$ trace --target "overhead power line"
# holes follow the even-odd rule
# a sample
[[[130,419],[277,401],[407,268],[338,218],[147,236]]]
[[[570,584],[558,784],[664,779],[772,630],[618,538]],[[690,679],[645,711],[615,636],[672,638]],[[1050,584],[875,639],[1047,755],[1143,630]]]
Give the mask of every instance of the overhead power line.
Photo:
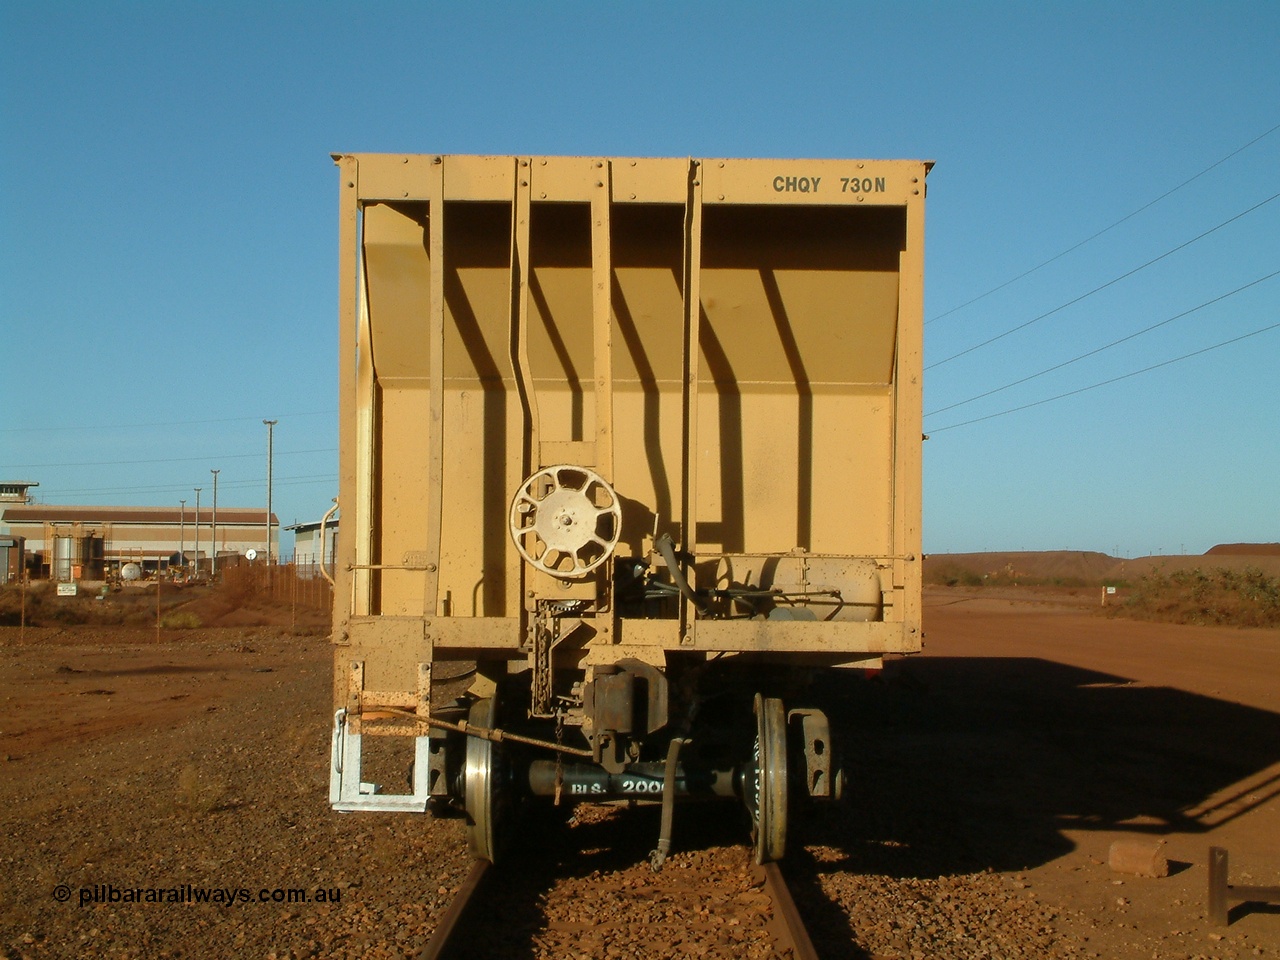
[[[925,321],[927,325],[959,311],[1009,286],[1069,254],[1143,212],[1211,171],[1268,136],[1280,130],[1279,123],[1186,180],[1116,221],[1046,260],[1008,280],[973,298],[947,310]]]
[[[1018,412],[1083,393],[1155,370],[1265,333],[1280,328],[1280,322],[1269,326],[1211,345],[1181,356],[1168,360],[1116,377],[1051,397],[988,415],[930,430],[931,435]]]
[[[1265,276],[1159,322],[1151,325],[1126,336],[1025,377],[930,412],[925,414],[926,417],[960,407],[1038,378],[1136,338],[1237,294],[1256,285],[1280,275],[1280,270]]]
[[[1093,295],[1161,261],[1251,213],[1280,197],[1280,193],[1277,193],[1156,257],[1050,310],[986,340],[926,366],[926,370],[932,369],[994,343],[1012,334],[1030,326],[1084,300]]]
[[[189,485],[180,481],[160,484],[135,485],[101,488],[58,489],[46,492],[40,500],[65,499],[69,497],[96,496],[122,494],[185,492]],[[276,485],[328,482],[337,484],[337,474],[324,475],[302,475],[279,478],[274,481]],[[265,484],[265,476],[240,480],[220,481],[220,487],[224,489],[246,489],[263,488]]]
[[[103,461],[90,462],[32,464],[7,464],[6,469],[44,469],[74,467],[140,465],[193,462],[219,462],[238,459],[258,459],[260,454],[221,454],[193,457]],[[336,453],[338,448],[320,448],[310,450],[282,451],[276,456]]]
[[[31,426],[0,428],[0,433],[72,431],[81,430],[99,431],[164,427],[182,427],[221,424],[239,422],[259,422],[261,417],[231,417],[227,418],[196,420],[96,425]],[[336,410],[326,410],[276,415],[278,419],[318,416],[336,416]]]
[[[189,492],[190,487],[185,484],[169,484],[141,487],[100,488],[73,490],[62,490],[41,495],[40,502],[48,503],[86,498],[100,498],[123,493],[156,495],[165,493],[178,494]],[[276,479],[272,482],[277,486],[313,485],[326,484],[332,486],[337,484],[337,474],[325,476],[305,476]],[[220,483],[220,487],[243,489],[264,488],[265,478],[255,480]]]

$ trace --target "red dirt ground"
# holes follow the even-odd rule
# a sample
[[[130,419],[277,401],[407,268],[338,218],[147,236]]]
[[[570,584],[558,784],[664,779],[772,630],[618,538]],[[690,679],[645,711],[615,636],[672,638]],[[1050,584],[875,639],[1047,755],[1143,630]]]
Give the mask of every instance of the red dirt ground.
[[[1280,630],[1183,626],[1098,618],[1092,591],[1047,593],[1031,601],[1027,592],[930,588],[926,591],[924,656],[896,664],[902,679],[945,699],[953,710],[934,732],[941,738],[926,750],[977,796],[956,799],[989,807],[1005,823],[1000,845],[1023,833],[1028,867],[1019,874],[1040,899],[1061,906],[1060,931],[1087,938],[1100,957],[1274,956],[1280,952],[1280,906],[1237,912],[1230,928],[1212,928],[1204,922],[1208,848],[1221,845],[1229,850],[1233,883],[1280,885]],[[1109,845],[1117,839],[1163,840],[1174,874],[1161,880],[1114,874],[1107,868]],[[939,797],[954,795],[951,784]]]
[[[851,768],[851,808],[837,830],[815,819],[812,851],[843,837],[835,862],[814,854],[789,869],[818,871],[811,886],[836,891],[835,907],[849,912],[838,891],[871,875],[917,884],[979,876],[1044,906],[1045,931],[1071,956],[1106,958],[1280,957],[1280,907],[1236,910],[1229,928],[1212,928],[1204,917],[1208,847],[1228,848],[1234,883],[1280,884],[1280,631],[1175,626],[1098,618],[1095,591],[931,588],[926,592],[924,655],[891,663],[879,681],[860,683],[839,722],[861,735],[844,746]],[[154,627],[0,627],[0,862],[11,880],[0,897],[0,950],[4,956],[195,956],[192,937],[224,956],[409,956],[416,950],[466,867],[457,821],[340,816],[327,809],[330,650],[323,636],[293,634],[286,606],[273,615],[280,625],[163,631],[157,643]],[[223,881],[268,886],[312,877],[346,884],[347,899],[338,911],[82,909],[52,901],[54,883]],[[1106,866],[1109,845],[1119,838],[1162,839],[1175,871],[1161,880],[1114,874]],[[889,956],[888,949],[869,940],[836,956]]]

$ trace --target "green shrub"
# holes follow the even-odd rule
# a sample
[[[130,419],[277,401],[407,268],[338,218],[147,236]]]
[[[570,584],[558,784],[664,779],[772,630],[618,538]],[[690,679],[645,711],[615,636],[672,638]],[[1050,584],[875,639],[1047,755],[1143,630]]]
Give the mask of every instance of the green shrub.
[[[1195,568],[1169,572],[1157,571],[1143,577],[1132,586],[1130,596],[1122,603],[1112,608],[1110,612],[1146,619],[1189,624],[1264,627],[1280,626],[1280,578],[1268,576],[1258,568],[1235,570],[1223,568],[1207,569]]]

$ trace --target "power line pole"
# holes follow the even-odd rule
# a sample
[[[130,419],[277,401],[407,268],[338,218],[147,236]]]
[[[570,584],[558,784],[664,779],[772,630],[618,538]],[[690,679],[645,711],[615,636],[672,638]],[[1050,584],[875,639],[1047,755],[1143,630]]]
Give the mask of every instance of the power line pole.
[[[211,533],[211,578],[216,576],[217,540],[217,489],[219,469],[211,469],[213,480],[213,499]]]
[[[194,525],[195,531],[194,562],[197,579],[200,571],[199,557],[200,547],[200,495],[202,488],[194,488],[196,494],[195,515]]]
[[[271,530],[272,504],[273,442],[273,429],[278,420],[264,420],[263,424],[268,426],[267,481],[266,530],[266,547],[268,574],[268,582],[270,582],[270,569],[272,562]]]
[[[181,569],[185,570],[185,499],[180,499],[180,547],[179,554],[180,558],[179,565]]]

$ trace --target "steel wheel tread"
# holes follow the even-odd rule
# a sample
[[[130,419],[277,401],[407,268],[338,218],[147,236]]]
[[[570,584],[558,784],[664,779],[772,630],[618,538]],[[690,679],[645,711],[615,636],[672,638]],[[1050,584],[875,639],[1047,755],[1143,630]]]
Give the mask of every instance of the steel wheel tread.
[[[788,786],[786,713],[782,700],[755,694],[754,703],[757,731],[755,743],[755,762],[748,806],[752,816],[755,860],[760,864],[781,859],[785,853],[788,811]]]
[[[499,745],[478,737],[467,737],[464,776],[464,804],[467,816],[467,833],[469,850],[474,858],[496,864],[503,820],[503,786],[500,780],[501,749]],[[472,704],[468,716],[468,724],[487,729],[496,727],[497,711],[497,699],[481,699]]]

